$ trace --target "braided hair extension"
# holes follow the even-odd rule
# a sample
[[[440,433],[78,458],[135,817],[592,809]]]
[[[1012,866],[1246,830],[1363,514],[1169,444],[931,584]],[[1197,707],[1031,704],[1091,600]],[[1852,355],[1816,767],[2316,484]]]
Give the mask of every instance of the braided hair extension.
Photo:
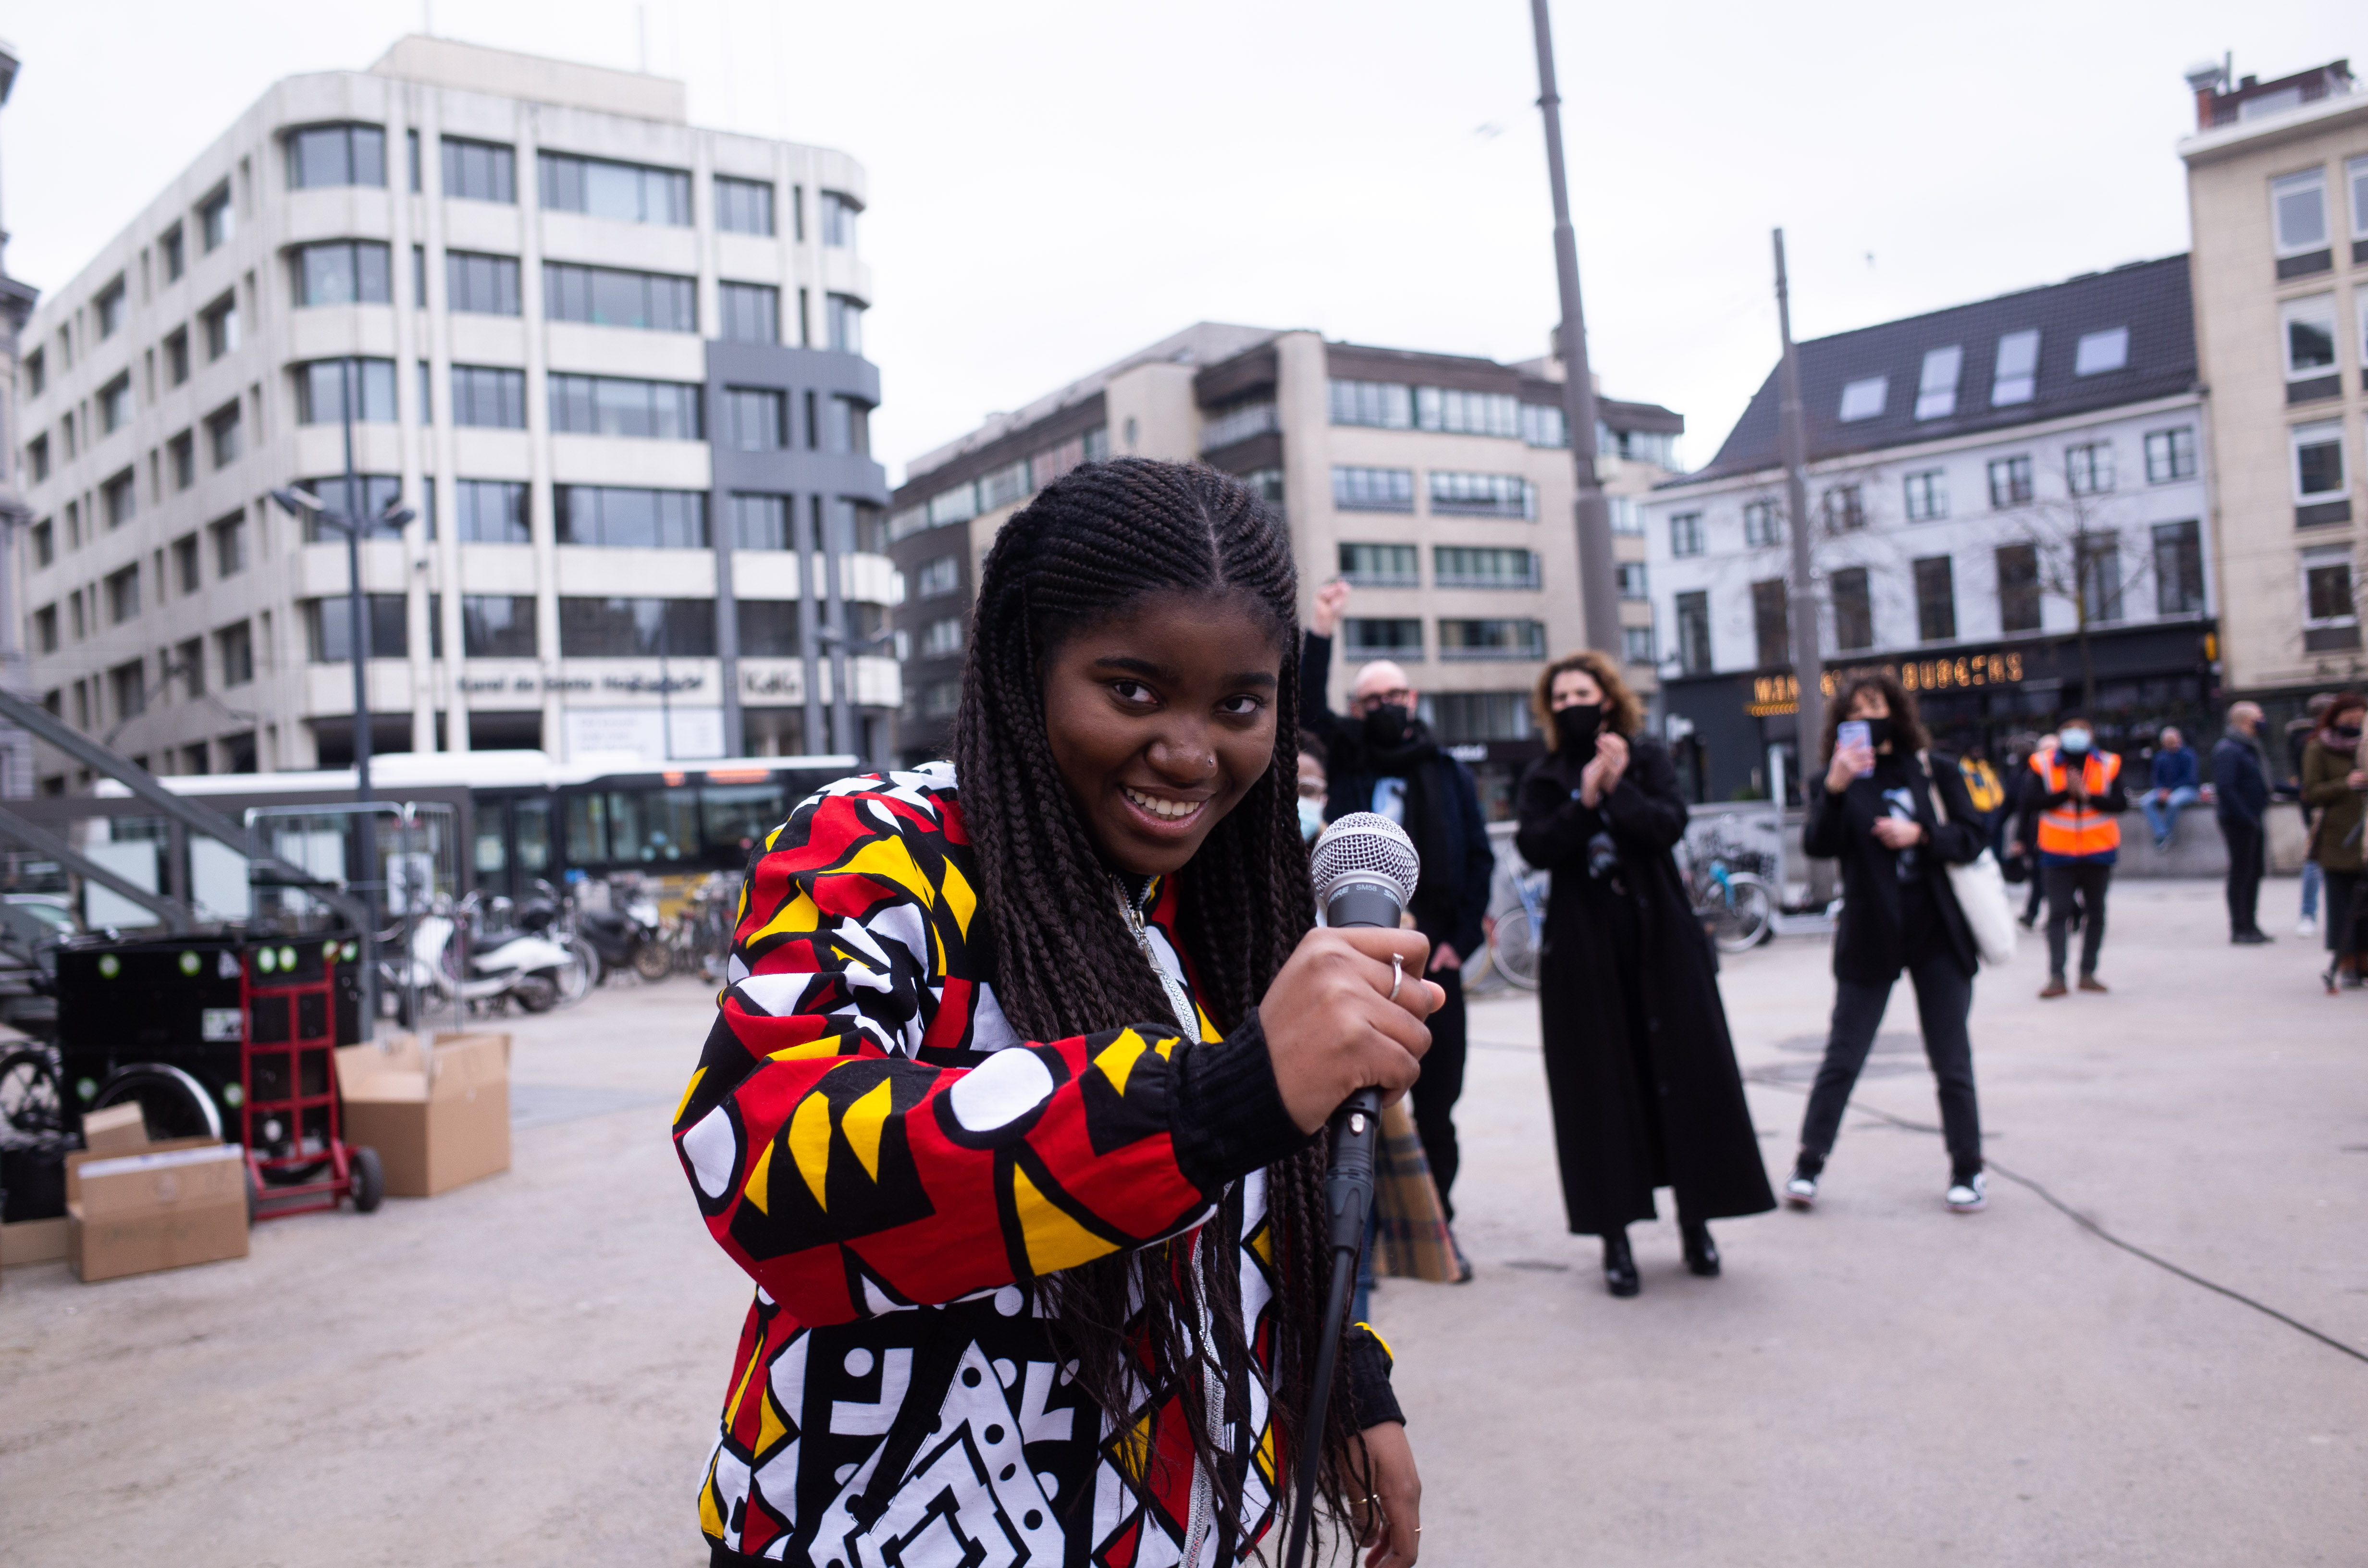
[[[1048,486],[1003,527],[982,568],[952,749],[964,817],[975,846],[996,952],[997,1000],[1026,1037],[1047,1040],[1168,1015],[1168,1005],[1117,903],[1112,881],[1057,771],[1046,730],[1040,665],[1061,638],[1164,592],[1245,600],[1272,624],[1281,655],[1272,763],[1232,812],[1215,825],[1179,880],[1180,922],[1211,1018],[1229,1030],[1252,1008],[1315,919],[1306,856],[1297,824],[1298,658],[1296,573],[1284,528],[1265,505],[1232,479],[1199,465],[1126,459],[1078,468]],[[1119,1423],[1130,1420],[1146,1367],[1151,1387],[1224,1386],[1234,1429],[1247,1431],[1247,1387],[1227,1370],[1256,1367],[1239,1310],[1238,1221],[1222,1209],[1203,1233],[1064,1270],[1042,1280],[1056,1328],[1077,1360],[1080,1384]],[[1320,1140],[1265,1173],[1278,1283],[1269,1396],[1286,1471],[1304,1461],[1300,1421],[1325,1311],[1330,1269],[1322,1195],[1325,1153]],[[1180,1398],[1195,1456],[1217,1492],[1222,1550],[1236,1550],[1248,1455],[1223,1452],[1201,1400]],[[1333,1518],[1345,1518],[1354,1430],[1344,1388],[1337,1386],[1320,1449],[1322,1494]],[[1061,912],[1057,918],[993,918],[1000,911]],[[1213,1323],[1206,1346],[1196,1329],[1204,1304]]]

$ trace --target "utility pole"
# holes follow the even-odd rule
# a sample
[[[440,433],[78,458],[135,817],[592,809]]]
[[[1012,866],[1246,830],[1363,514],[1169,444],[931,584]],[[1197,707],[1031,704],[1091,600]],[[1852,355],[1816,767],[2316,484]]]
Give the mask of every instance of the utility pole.
[[[1574,467],[1576,523],[1585,633],[1589,645],[1617,660],[1622,658],[1619,603],[1609,514],[1596,468],[1597,401],[1590,371],[1579,289],[1575,237],[1570,216],[1547,0],[1531,0],[1553,209],[1565,375],[1564,405]]]
[[[1792,559],[1788,619],[1793,665],[1797,688],[1795,771],[1801,781],[1804,805],[1809,778],[1816,772],[1825,722],[1817,605],[1812,569],[1812,538],[1805,482],[1805,436],[1797,356],[1790,324],[1788,283],[1783,231],[1773,230],[1773,248],[1782,349],[1779,370],[1781,456],[1785,469],[1789,539]]]

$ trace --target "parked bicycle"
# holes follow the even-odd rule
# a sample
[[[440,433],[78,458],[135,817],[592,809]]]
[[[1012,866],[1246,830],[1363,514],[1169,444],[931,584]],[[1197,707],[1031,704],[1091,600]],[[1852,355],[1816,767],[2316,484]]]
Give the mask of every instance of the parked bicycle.
[[[1773,856],[1739,845],[1714,826],[1697,843],[1681,846],[1681,865],[1691,907],[1720,951],[1737,954],[1770,938],[1777,900],[1763,874],[1772,870]]]
[[[1538,869],[1515,875],[1511,880],[1518,899],[1516,905],[1497,915],[1488,946],[1490,963],[1508,983],[1526,990],[1535,990],[1539,984],[1541,948],[1551,873]]]

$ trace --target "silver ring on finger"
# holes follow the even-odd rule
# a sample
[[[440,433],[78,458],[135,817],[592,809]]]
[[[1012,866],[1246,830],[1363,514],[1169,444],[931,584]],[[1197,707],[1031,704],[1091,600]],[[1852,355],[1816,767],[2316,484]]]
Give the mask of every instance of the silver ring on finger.
[[[1393,983],[1388,995],[1388,1000],[1394,1003],[1396,999],[1403,981],[1403,955],[1393,954]]]

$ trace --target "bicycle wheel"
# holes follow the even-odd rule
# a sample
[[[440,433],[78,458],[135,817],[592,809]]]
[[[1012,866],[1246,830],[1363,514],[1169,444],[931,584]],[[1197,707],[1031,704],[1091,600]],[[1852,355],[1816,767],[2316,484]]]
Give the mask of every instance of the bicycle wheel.
[[[1740,953],[1766,939],[1770,930],[1773,902],[1765,884],[1755,877],[1741,873],[1729,878],[1724,896],[1712,906],[1714,942],[1721,952]]]
[[[559,1006],[570,1006],[588,996],[598,983],[600,966],[598,952],[582,937],[574,937],[567,944],[572,960],[555,971]]]
[[[1525,990],[1536,990],[1539,979],[1540,955],[1537,944],[1539,935],[1526,908],[1515,907],[1498,917],[1489,951],[1495,968],[1509,983]]]

